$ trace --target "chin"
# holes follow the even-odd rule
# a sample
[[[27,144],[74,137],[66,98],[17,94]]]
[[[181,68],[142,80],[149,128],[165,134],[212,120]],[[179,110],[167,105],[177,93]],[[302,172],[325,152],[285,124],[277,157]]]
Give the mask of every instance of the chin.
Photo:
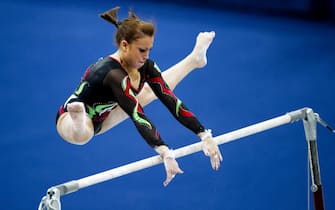
[[[137,68],[141,68],[144,64],[145,63],[142,63],[138,64]]]

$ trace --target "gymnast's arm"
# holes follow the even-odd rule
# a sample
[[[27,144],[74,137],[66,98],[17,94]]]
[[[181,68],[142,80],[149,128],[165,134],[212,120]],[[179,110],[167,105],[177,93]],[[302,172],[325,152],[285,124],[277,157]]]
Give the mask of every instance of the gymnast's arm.
[[[171,151],[161,138],[156,128],[144,114],[143,110],[141,106],[138,102],[130,87],[130,79],[122,74],[118,70],[114,70],[109,72],[105,79],[104,84],[111,88],[111,90],[115,96],[119,105],[130,117],[139,132],[149,145],[154,148],[157,153],[159,153],[163,160],[166,172],[166,179],[163,184],[167,186],[177,173],[183,173],[174,157],[173,151]]]
[[[158,67],[153,63],[152,66],[148,68],[148,73],[149,77],[148,82],[149,85],[152,89],[155,94],[162,102],[179,122],[199,136],[203,143],[203,150],[206,156],[210,157],[212,168],[217,171],[223,158],[219,149],[217,145],[214,141],[210,130],[206,130],[196,117],[174,94],[162,77]]]
[[[177,120],[183,125],[192,131],[198,135],[206,131],[204,127],[199,121],[196,117],[185,105],[182,101],[177,98],[162,77],[158,67],[154,66],[150,66],[148,72],[149,77],[148,82],[149,86],[150,86],[155,94]]]
[[[130,117],[141,136],[142,136],[151,147],[161,146],[162,145],[166,145],[160,136],[159,133],[154,125],[145,115],[141,105],[140,105],[131,89],[131,85],[129,77],[123,74],[121,70],[116,69],[109,72],[104,80],[104,85],[110,88],[111,91],[114,95],[118,104],[127,114]]]

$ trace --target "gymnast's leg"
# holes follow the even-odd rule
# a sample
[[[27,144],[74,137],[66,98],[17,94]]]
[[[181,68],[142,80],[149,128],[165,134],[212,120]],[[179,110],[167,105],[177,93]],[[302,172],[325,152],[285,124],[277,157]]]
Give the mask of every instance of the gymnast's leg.
[[[196,43],[193,50],[189,55],[179,62],[162,73],[163,78],[172,90],[182,81],[185,76],[186,76],[192,71],[197,68],[201,68],[205,66],[207,63],[207,58],[206,54],[209,47],[215,35],[215,32],[203,32],[198,34],[197,38]]]
[[[200,32],[197,37],[196,43],[191,53],[182,60],[162,73],[163,78],[172,90],[176,87],[178,83],[182,81],[184,77],[188,75],[192,71],[197,68],[203,68],[207,63],[207,59],[206,54],[207,50],[215,36],[215,32]],[[128,117],[126,113],[118,106],[112,111],[104,122],[101,130],[98,134],[103,133],[116,125],[124,120]],[[156,99],[156,97],[149,86],[146,84],[140,93],[136,96],[142,106],[145,106],[151,102]]]
[[[88,117],[82,102],[73,102],[68,104],[67,103],[67,108],[68,112],[66,112],[60,115],[57,121],[57,130],[60,136],[65,140],[70,143],[80,145],[86,144],[94,135],[94,130],[92,122],[90,118]]]

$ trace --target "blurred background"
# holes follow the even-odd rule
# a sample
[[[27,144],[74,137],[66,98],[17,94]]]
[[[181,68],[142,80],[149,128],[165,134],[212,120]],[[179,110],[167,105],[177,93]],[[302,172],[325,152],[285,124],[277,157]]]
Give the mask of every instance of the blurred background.
[[[24,210],[36,208],[49,187],[87,176],[154,155],[154,151],[143,141],[129,119],[105,134],[98,136],[84,146],[76,146],[65,142],[58,135],[55,128],[55,117],[58,109],[76,87],[86,67],[101,57],[114,52],[116,48],[113,41],[114,27],[98,17],[99,14],[117,5],[121,6],[119,17],[125,19],[131,6],[140,18],[154,22],[157,28],[154,48],[150,57],[157,62],[163,71],[180,60],[192,50],[197,34],[201,31],[216,31],[216,37],[209,49],[207,66],[193,72],[176,88],[175,92],[199,118],[205,126],[212,129],[215,136],[272,118],[303,107],[310,107],[331,125],[335,126],[334,92],[335,82],[335,0],[252,0],[145,1],[33,0],[2,0],[0,4],[1,14],[0,53],[1,75],[0,79],[2,124],[1,128],[0,157],[2,188],[0,197],[2,209]],[[163,164],[96,185],[62,197],[63,210],[158,210],[182,209],[203,210],[269,210],[301,210],[313,205],[313,199],[309,197],[307,149],[302,122],[300,121],[219,146],[225,159],[219,171],[215,172],[211,169],[209,161],[201,152],[179,159],[179,163],[185,174],[176,177],[168,187],[162,187],[165,175]],[[335,135],[318,125],[318,140],[321,174],[326,209],[335,209]],[[178,148],[198,141],[197,137],[177,123],[159,101],[155,101],[144,109],[171,147]]]

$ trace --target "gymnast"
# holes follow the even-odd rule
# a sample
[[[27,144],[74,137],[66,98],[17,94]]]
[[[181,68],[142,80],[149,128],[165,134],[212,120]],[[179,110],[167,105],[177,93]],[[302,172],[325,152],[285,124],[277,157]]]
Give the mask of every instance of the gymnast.
[[[173,151],[163,140],[155,126],[145,114],[142,108],[157,98],[161,101],[177,120],[201,139],[205,155],[210,157],[211,167],[218,171],[222,157],[220,151],[211,134],[211,130],[205,128],[196,117],[172,91],[182,79],[195,69],[204,67],[207,62],[206,53],[215,35],[215,32],[202,32],[198,34],[195,46],[191,53],[182,60],[162,73],[154,61],[149,59],[149,52],[153,46],[155,31],[154,23],[141,20],[130,9],[128,17],[119,22],[118,15],[119,6],[100,14],[100,17],[117,27],[115,38],[117,48],[116,52],[100,59],[95,63],[89,66],[85,72],[78,87],[60,108],[57,113],[56,124],[59,135],[68,142],[73,144],[82,145],[91,140],[94,135],[102,134],[129,117],[142,137],[160,156],[163,160],[166,172],[166,179],[163,183],[166,187],[176,174],[183,173],[175,159]]]

